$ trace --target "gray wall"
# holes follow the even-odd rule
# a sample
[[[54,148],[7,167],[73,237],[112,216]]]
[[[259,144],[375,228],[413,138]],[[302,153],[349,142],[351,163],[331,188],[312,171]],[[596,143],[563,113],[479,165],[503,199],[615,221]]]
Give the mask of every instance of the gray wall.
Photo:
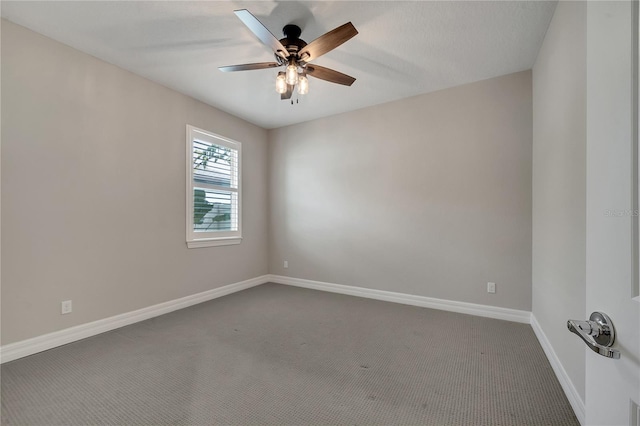
[[[585,319],[586,247],[586,2],[559,2],[533,70],[533,245],[532,275],[533,313],[584,402],[585,388],[585,347],[581,340],[567,335],[566,319]]]
[[[269,131],[270,215],[270,273],[294,277],[523,310],[531,310],[531,205],[532,101],[531,72],[518,73],[275,130]],[[493,295],[486,292],[487,281],[497,282],[497,293]],[[289,260],[289,269],[283,269],[283,260]]]
[[[267,274],[267,132],[211,107],[3,20],[2,25],[2,345]],[[240,245],[188,250],[185,243],[185,125],[189,123],[243,142],[243,241]],[[60,301],[73,299],[73,314],[60,316]]]

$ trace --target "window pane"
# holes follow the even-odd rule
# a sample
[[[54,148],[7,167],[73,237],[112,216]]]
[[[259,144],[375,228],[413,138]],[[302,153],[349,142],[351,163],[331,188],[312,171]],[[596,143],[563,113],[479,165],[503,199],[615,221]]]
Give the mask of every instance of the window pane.
[[[227,147],[205,143],[194,139],[193,144],[193,153],[194,183],[205,183],[219,186],[235,188],[237,184],[236,172],[237,168],[237,151]]]
[[[229,191],[216,191],[194,187],[194,232],[200,232],[223,231],[238,231],[238,216],[237,193]]]
[[[187,166],[187,246],[191,248],[233,244],[239,244],[242,237],[241,232],[240,193],[241,143],[191,126],[187,124]]]

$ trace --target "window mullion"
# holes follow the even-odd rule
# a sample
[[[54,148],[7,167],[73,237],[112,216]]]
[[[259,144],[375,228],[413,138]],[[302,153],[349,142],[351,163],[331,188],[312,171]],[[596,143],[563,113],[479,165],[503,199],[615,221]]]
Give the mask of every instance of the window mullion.
[[[211,190],[227,192],[232,192],[237,193],[239,189],[228,187],[215,185],[211,184],[197,182],[193,181],[193,187],[196,188],[208,189]]]

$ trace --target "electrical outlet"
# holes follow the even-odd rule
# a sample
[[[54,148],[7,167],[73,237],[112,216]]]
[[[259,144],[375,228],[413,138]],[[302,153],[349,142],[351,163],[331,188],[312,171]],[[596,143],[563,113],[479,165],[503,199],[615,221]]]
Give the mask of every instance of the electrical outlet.
[[[72,300],[68,300],[66,301],[62,301],[61,304],[61,314],[68,314],[72,312]]]
[[[285,260],[283,266],[285,269],[288,268],[288,262],[289,261]]]
[[[487,285],[487,292],[490,293],[496,293],[496,284],[493,282],[488,282]]]

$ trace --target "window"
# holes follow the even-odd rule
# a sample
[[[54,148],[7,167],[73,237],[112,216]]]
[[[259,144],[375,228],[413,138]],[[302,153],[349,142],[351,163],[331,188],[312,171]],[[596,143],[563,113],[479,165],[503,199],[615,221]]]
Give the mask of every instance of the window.
[[[188,125],[187,130],[187,246],[191,248],[237,244],[241,243],[241,187],[240,182],[241,148],[240,143]]]

